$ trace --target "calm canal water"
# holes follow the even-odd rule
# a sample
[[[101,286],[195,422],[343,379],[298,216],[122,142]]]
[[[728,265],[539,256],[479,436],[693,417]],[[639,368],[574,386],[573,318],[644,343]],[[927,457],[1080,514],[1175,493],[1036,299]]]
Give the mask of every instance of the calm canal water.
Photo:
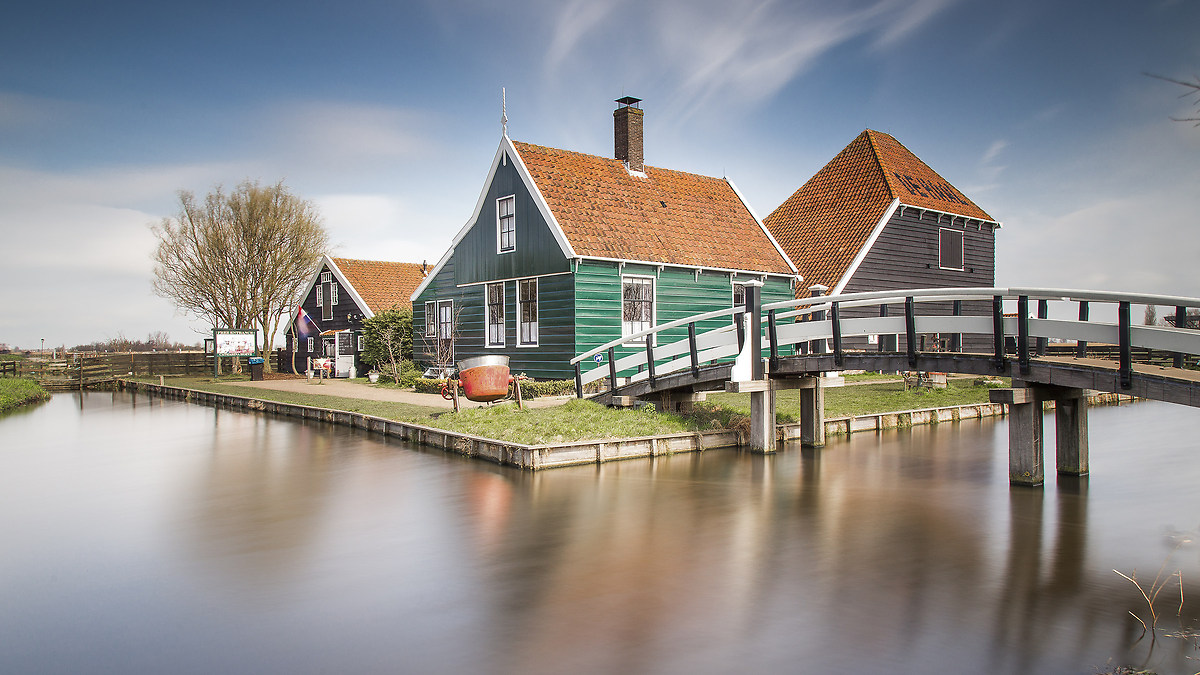
[[[1169,555],[1168,571],[1181,569],[1186,586],[1185,623],[1200,615],[1200,549],[1179,542],[1200,525],[1195,409],[1149,403],[1091,410],[1092,477],[1082,480],[1054,480],[1041,489],[1010,489],[1006,477],[1006,428],[1003,421],[954,424],[836,440],[820,453],[790,449],[771,458],[726,451],[527,474],[350,430],[126,394],[58,394],[47,404],[0,419],[0,673],[750,673],[1093,673],[1120,663],[1149,664],[1160,673],[1195,673],[1200,650],[1177,637],[1143,638],[1129,610],[1146,615],[1135,588],[1113,569],[1151,579]],[[1177,585],[1160,599],[1161,629],[1179,630]]]

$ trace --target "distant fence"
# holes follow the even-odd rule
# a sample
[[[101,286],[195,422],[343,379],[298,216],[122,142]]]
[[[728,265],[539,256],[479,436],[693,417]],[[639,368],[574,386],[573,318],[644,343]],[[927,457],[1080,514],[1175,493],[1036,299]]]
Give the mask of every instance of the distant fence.
[[[65,359],[50,360],[28,359],[17,362],[0,362],[0,374],[6,374],[11,368],[12,374],[36,379],[45,385],[75,388],[127,376],[173,376],[190,375],[201,376],[213,373],[213,355],[200,352],[150,352],[146,353],[72,354]],[[231,370],[233,357],[222,359],[222,372],[227,373]],[[278,352],[273,352],[269,355],[272,370],[278,370]],[[238,357],[240,368],[243,372],[249,372],[248,357]]]

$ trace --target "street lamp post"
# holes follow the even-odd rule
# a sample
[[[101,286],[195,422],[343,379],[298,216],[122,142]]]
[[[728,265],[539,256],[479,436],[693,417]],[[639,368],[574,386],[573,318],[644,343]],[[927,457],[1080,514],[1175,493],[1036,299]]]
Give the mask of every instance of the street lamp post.
[[[43,337],[41,340],[41,350],[40,348],[41,357],[44,358],[44,343],[45,341]]]

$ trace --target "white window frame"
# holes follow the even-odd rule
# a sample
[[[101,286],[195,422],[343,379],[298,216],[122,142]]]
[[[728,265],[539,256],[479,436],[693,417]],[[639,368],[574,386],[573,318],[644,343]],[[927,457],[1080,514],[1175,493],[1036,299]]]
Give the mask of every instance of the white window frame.
[[[941,269],[961,271],[965,270],[965,231],[949,228],[939,228],[939,268]],[[944,232],[950,232],[958,234],[959,250],[959,255],[960,267],[951,267],[944,264]]]
[[[319,307],[323,307],[323,285],[319,283],[316,287],[316,302]]]
[[[320,283],[329,283],[332,279],[332,273],[328,271],[321,272]]]
[[[336,283],[330,282],[330,289],[331,305],[337,305],[339,297],[338,289],[338,285]]]
[[[505,283],[503,281],[484,284],[483,296],[484,302],[485,334],[485,345],[489,348],[500,348],[506,346],[506,317],[505,308],[506,295]],[[498,340],[493,340],[493,325],[491,311],[491,289],[498,286],[500,290],[500,298],[499,333]]]
[[[516,281],[517,321],[517,347],[538,347],[540,340],[540,281],[536,278],[520,279]],[[523,328],[530,322],[524,322],[524,304],[522,300],[522,284],[533,284],[534,319],[532,323],[533,340],[526,340]]]
[[[497,253],[502,254],[515,252],[517,231],[516,222],[515,194],[498,198],[496,201],[496,235]],[[511,238],[510,245],[507,249],[503,245],[504,221],[501,214],[501,204],[506,202],[511,202],[511,213],[508,217],[511,221]]]
[[[308,337],[307,339],[306,352],[312,354],[315,350],[315,337]]]
[[[427,301],[425,304],[425,337],[436,337],[437,333],[437,305],[436,301]]]
[[[620,299],[621,315],[620,314],[622,336],[627,337],[642,330],[655,327],[657,323],[657,281],[654,276],[644,275],[621,275]],[[651,289],[649,325],[635,329],[630,322],[625,321],[625,300],[624,287],[628,281],[648,281]],[[631,345],[645,345],[645,338],[627,343]]]
[[[364,335],[360,333],[356,336],[357,338],[357,349],[356,351],[360,352],[364,351]]]

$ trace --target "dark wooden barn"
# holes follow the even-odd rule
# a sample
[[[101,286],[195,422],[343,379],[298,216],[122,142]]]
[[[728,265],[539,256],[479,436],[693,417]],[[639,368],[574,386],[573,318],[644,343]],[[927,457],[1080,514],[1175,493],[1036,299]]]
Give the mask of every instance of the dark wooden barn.
[[[294,350],[296,372],[305,372],[309,358],[328,358],[333,360],[333,375],[339,377],[357,377],[365,373],[369,366],[361,361],[363,322],[379,312],[393,308],[411,308],[410,296],[428,272],[425,264],[350,259],[324,256],[306,287],[285,335],[285,344],[280,360],[280,371],[291,372]]]
[[[763,221],[797,266],[807,286],[830,294],[940,287],[992,287],[995,281],[995,232],[1001,224],[890,135],[866,129]],[[847,343],[854,348],[897,348],[895,336],[876,336]],[[955,336],[926,335],[923,349],[956,348]],[[988,314],[991,310],[987,303],[963,303],[957,309],[965,314]],[[957,311],[952,304],[937,309],[947,314]],[[888,309],[902,314],[902,304]],[[804,287],[797,296],[814,292]],[[846,316],[860,315],[848,308]],[[984,344],[965,347],[989,348]]]

